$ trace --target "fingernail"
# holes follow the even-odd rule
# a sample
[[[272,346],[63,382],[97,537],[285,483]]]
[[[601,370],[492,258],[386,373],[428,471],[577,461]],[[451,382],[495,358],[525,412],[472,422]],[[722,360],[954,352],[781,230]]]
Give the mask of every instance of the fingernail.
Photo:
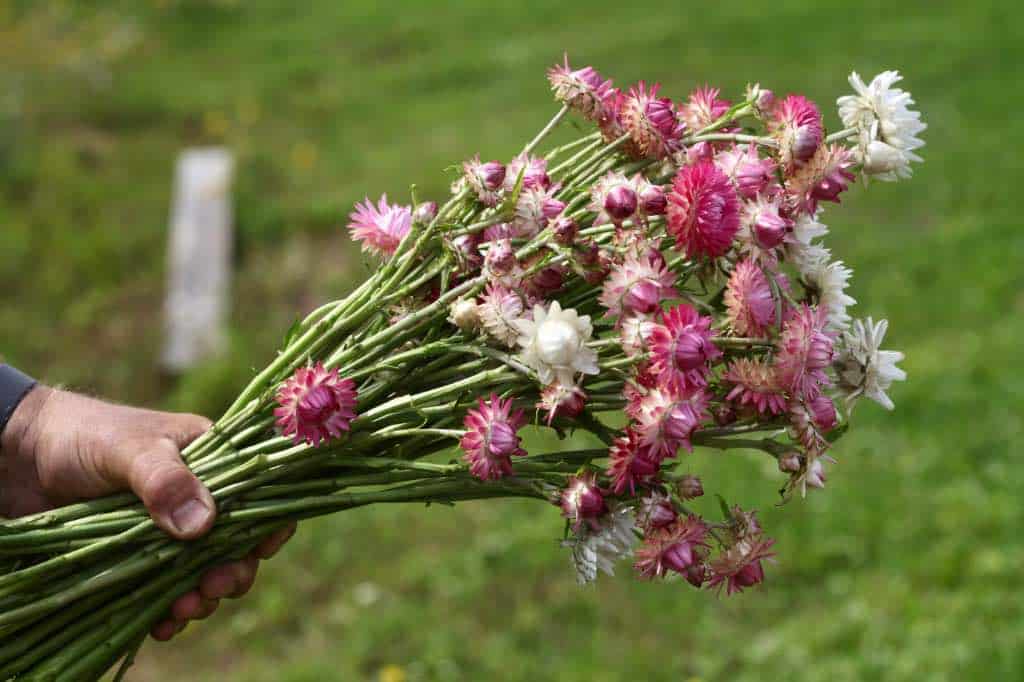
[[[188,500],[174,510],[171,515],[171,520],[175,527],[181,534],[188,535],[196,533],[204,527],[210,517],[211,511],[199,498],[193,498]]]

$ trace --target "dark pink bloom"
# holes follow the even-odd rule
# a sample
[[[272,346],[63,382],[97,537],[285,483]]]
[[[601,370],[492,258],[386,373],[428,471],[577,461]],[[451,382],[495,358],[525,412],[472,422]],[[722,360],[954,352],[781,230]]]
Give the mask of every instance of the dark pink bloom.
[[[628,489],[631,495],[635,495],[637,485],[641,485],[653,478],[659,472],[659,462],[651,458],[648,452],[640,446],[639,434],[634,429],[628,428],[624,435],[615,439],[609,451],[609,465],[606,472],[612,483],[612,489],[615,494],[622,494]]]
[[[598,213],[593,224],[612,223],[618,225],[635,214],[638,206],[638,199],[634,184],[621,173],[612,171],[608,173],[597,181],[592,188],[590,209]]]
[[[674,457],[680,447],[692,452],[691,436],[700,426],[706,416],[710,399],[704,387],[692,387],[682,390],[673,386],[659,386],[651,389],[629,408],[631,414],[635,415],[635,426],[640,438],[640,445],[649,450],[651,457],[657,460]]]
[[[724,301],[730,326],[735,333],[742,336],[760,337],[765,335],[768,327],[776,323],[776,304],[768,281],[760,267],[748,258],[737,263],[729,279],[724,297]]]
[[[660,86],[656,84],[649,89],[644,81],[640,81],[629,92],[622,105],[620,116],[621,123],[630,134],[632,142],[631,148],[637,157],[665,158],[679,149],[684,125],[677,114],[670,98],[657,98],[657,92]]]
[[[824,308],[812,308],[805,304],[791,311],[778,340],[775,361],[776,376],[782,388],[788,391],[794,396],[808,401],[818,396],[822,386],[830,383],[825,370],[833,361],[835,332],[826,332],[827,312]]]
[[[622,112],[625,106],[626,96],[619,88],[610,89],[602,102],[601,112],[596,121],[605,141],[609,143],[614,142],[627,133],[622,121]],[[633,143],[628,139],[623,149],[629,156],[635,156],[636,152],[632,148]]]
[[[633,215],[637,210],[638,200],[635,190],[626,185],[617,185],[610,190],[605,197],[603,208],[610,217],[613,222],[620,223]]]
[[[640,213],[645,217],[657,215],[664,215],[667,210],[667,198],[662,187],[653,184],[644,180],[638,191],[639,205]]]
[[[709,363],[719,358],[723,354],[712,341],[711,317],[699,315],[693,307],[687,304],[680,304],[661,314],[661,322],[650,330],[647,338],[651,353],[650,371],[664,384],[668,384],[681,388],[706,385],[709,372]]]
[[[605,281],[599,301],[608,311],[608,316],[618,316],[629,313],[651,313],[658,309],[663,300],[678,295],[674,287],[675,276],[668,268],[660,252],[653,250],[649,250],[640,256],[629,254],[621,264],[614,267],[610,275]]]
[[[350,423],[355,417],[357,394],[354,381],[340,377],[337,369],[327,370],[320,362],[312,366],[298,368],[292,377],[283,383],[276,395],[278,406],[274,411],[277,425],[283,435],[291,437],[296,444],[304,442],[314,446],[332,438],[337,438],[350,429]]]
[[[483,480],[493,480],[512,474],[511,456],[522,456],[528,454],[520,446],[520,438],[516,432],[525,424],[526,419],[522,410],[512,411],[512,399],[502,400],[495,394],[491,394],[488,400],[480,399],[477,408],[469,410],[464,420],[465,433],[460,442],[465,461],[469,462],[471,475]]]
[[[707,526],[697,516],[691,515],[684,519],[680,518],[668,527],[648,530],[642,543],[635,553],[636,559],[634,566],[641,578],[648,579],[663,578],[670,570],[686,576],[687,570],[699,557],[699,549],[706,547]]]
[[[611,89],[611,80],[606,80],[595,70],[590,65],[574,71],[570,66],[566,54],[562,65],[557,64],[548,71],[548,78],[556,99],[594,121],[599,120],[603,111],[603,103]]]
[[[729,595],[763,582],[764,574],[762,562],[774,556],[770,549],[775,542],[756,533],[739,538],[736,543],[720,554],[717,558],[710,562],[710,577],[708,583],[708,588],[720,590],[724,584]]]
[[[825,138],[821,115],[816,105],[804,96],[790,94],[775,107],[771,124],[774,133],[779,141],[782,160],[787,169],[801,165],[812,158]]]
[[[850,183],[855,179],[855,175],[849,170],[855,163],[852,152],[848,149],[839,145],[823,145],[811,160],[792,175],[787,182],[786,194],[789,205],[796,211],[801,211],[813,216],[817,210],[819,201],[840,202],[839,195],[848,188]]]
[[[570,476],[560,498],[560,504],[563,516],[570,521],[574,529],[578,531],[584,522],[596,529],[595,520],[608,511],[602,492],[596,483],[596,473],[591,471],[578,476]]]
[[[667,213],[668,221],[667,230],[675,239],[677,249],[683,250],[689,258],[722,256],[729,249],[739,228],[739,203],[734,189],[728,177],[710,161],[702,161],[694,165],[682,167],[674,178]]]
[[[496,206],[499,200],[499,194],[505,180],[506,170],[504,165],[497,161],[481,162],[478,155],[471,160],[463,163],[464,177],[469,186],[475,193],[480,202],[489,207]]]
[[[779,191],[779,187],[775,179],[776,162],[770,158],[761,158],[758,154],[756,145],[752,143],[745,147],[735,146],[730,149],[724,150],[715,155],[714,162],[733,182],[740,196],[746,199],[752,199],[762,193],[770,195]]]
[[[687,101],[681,108],[681,113],[689,132],[694,134],[715,122],[728,111],[731,105],[730,101],[719,98],[720,90],[706,85],[694,90],[690,95]]]
[[[569,246],[573,244],[576,238],[578,231],[578,225],[571,217],[563,215],[558,217],[552,226],[555,240],[560,244],[564,246]]]
[[[725,396],[727,400],[733,401],[742,406],[750,405],[763,415],[777,415],[786,411],[787,399],[777,381],[774,368],[762,360],[753,358],[737,358],[731,363],[723,378],[734,385],[730,392]]]
[[[670,499],[665,495],[659,492],[651,492],[648,496],[642,499],[637,511],[638,526],[647,529],[663,528],[670,525],[678,518],[678,514]]]
[[[391,256],[411,228],[412,220],[412,210],[407,206],[389,205],[386,194],[380,198],[376,207],[367,197],[363,203],[357,203],[354,211],[350,214],[348,228],[352,239],[361,243],[363,252],[370,252],[380,256]]]
[[[546,422],[549,427],[556,417],[572,419],[582,414],[587,397],[586,393],[578,386],[564,386],[558,383],[554,383],[547,386],[541,391],[540,400],[535,406],[547,412]]]

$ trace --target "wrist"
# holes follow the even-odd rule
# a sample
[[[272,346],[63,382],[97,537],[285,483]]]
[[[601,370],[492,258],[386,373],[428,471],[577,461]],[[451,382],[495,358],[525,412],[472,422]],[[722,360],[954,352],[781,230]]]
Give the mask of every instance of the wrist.
[[[0,453],[9,454],[18,453],[23,456],[35,454],[40,436],[43,432],[42,424],[46,405],[57,391],[42,384],[35,384],[24,396],[12,414],[0,436]]]

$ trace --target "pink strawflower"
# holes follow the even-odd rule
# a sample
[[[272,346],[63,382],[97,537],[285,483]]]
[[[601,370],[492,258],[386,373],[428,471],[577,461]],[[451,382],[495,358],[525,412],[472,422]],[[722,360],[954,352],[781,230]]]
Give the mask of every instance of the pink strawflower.
[[[509,274],[517,264],[515,253],[509,238],[497,238],[489,243],[484,259],[484,263],[489,273],[496,275],[502,275]]]
[[[350,221],[348,227],[352,239],[362,243],[362,250],[380,256],[388,256],[392,255],[411,228],[412,220],[412,211],[408,206],[389,205],[386,194],[381,196],[376,207],[367,197],[362,203],[357,203],[355,209],[349,216]]]
[[[706,415],[710,400],[707,391],[702,387],[691,387],[684,390],[669,386],[658,386],[648,391],[640,400],[631,407],[631,412],[636,415],[636,425],[642,447],[649,449],[651,456],[658,460],[674,457],[681,446],[692,453],[691,435],[699,428]]]
[[[565,386],[556,382],[545,387],[541,392],[539,401],[535,406],[547,412],[546,424],[550,426],[556,417],[572,419],[580,415],[584,409],[587,397],[586,393],[579,386]]]
[[[636,560],[634,566],[642,579],[662,578],[670,571],[685,575],[692,564],[701,558],[697,548],[705,548],[708,528],[699,517],[691,514],[684,519],[680,518],[666,528],[649,529],[646,533],[643,542],[635,552]]]
[[[504,191],[512,193],[522,172],[522,189],[532,188],[547,189],[551,184],[547,171],[547,159],[521,154],[514,158],[507,164],[503,186]]]
[[[770,198],[762,196],[753,201],[747,203],[744,208],[743,222],[748,231],[752,241],[760,251],[769,251],[781,245],[791,232],[794,225],[794,221],[780,213],[781,201],[780,197]]]
[[[825,371],[833,360],[835,332],[826,332],[827,312],[824,308],[811,308],[806,303],[791,311],[778,340],[775,361],[776,376],[781,386],[795,397],[810,401],[819,394],[822,386],[831,383]]]
[[[678,514],[670,499],[663,493],[653,490],[649,495],[643,498],[638,507],[636,516],[638,525],[646,530],[664,528],[676,521]]]
[[[480,399],[477,408],[469,410],[463,422],[466,432],[460,442],[465,461],[470,464],[470,473],[481,480],[492,480],[513,474],[511,456],[523,456],[527,454],[520,446],[520,439],[516,432],[527,422],[522,410],[512,411],[512,399],[502,400],[495,394],[491,394],[488,400]]]
[[[491,207],[496,206],[500,197],[500,192],[503,186],[506,174],[505,166],[498,161],[480,162],[479,154],[469,161],[464,162],[463,167],[465,180],[476,195],[479,201],[486,206]]]
[[[776,162],[770,158],[763,158],[758,155],[756,144],[752,143],[745,147],[734,146],[715,155],[714,162],[733,182],[740,196],[746,199],[752,199],[760,194],[772,195],[781,190],[775,178]]]
[[[662,301],[678,295],[674,287],[675,275],[669,270],[661,252],[651,249],[641,255],[629,254],[621,264],[613,268],[610,275],[605,281],[599,301],[608,311],[609,316],[614,317],[632,313],[649,314],[659,309]]]
[[[438,210],[437,202],[428,201],[418,204],[413,212],[412,217],[413,222],[426,225],[433,221],[437,214]]]
[[[284,436],[291,436],[296,444],[305,442],[315,447],[327,440],[340,437],[342,433],[350,430],[350,423],[356,416],[355,410],[357,395],[354,380],[340,377],[337,368],[328,370],[319,362],[311,366],[297,368],[293,375],[281,385],[276,396],[278,406],[274,411],[277,426]]]
[[[632,147],[638,158],[652,157],[660,160],[679,150],[684,125],[677,114],[670,98],[657,98],[658,84],[654,84],[649,90],[643,80],[631,88],[622,106],[620,117],[622,124],[631,135]]]
[[[651,354],[650,371],[664,384],[681,388],[705,386],[710,372],[709,364],[723,355],[712,340],[713,334],[711,330],[712,317],[699,315],[693,307],[684,303],[662,313],[661,322],[650,330],[648,338]]]
[[[840,204],[839,196],[856,177],[849,169],[856,163],[852,151],[839,145],[823,145],[817,151],[810,161],[795,171],[787,181],[785,190],[788,203],[795,212],[803,212],[813,217],[817,210],[819,201],[828,201]]]
[[[567,487],[562,491],[560,502],[563,517],[569,520],[574,530],[578,532],[584,523],[596,531],[599,527],[595,520],[608,511],[604,496],[596,483],[596,473],[589,471],[579,476],[570,476],[567,482]]]
[[[667,212],[667,230],[676,239],[676,248],[684,251],[689,258],[722,256],[729,248],[739,228],[739,203],[734,189],[728,177],[710,161],[702,161],[694,165],[682,167],[674,178]]]
[[[526,313],[523,300],[520,294],[500,284],[491,282],[487,287],[481,298],[479,309],[480,317],[485,330],[490,336],[509,347],[514,347],[519,336],[515,321],[524,317]]]
[[[782,161],[787,170],[803,164],[812,158],[825,138],[821,115],[816,105],[804,96],[791,94],[776,105],[770,126],[779,143]]]
[[[639,204],[638,205],[638,212],[641,217],[646,220],[649,216],[664,215],[667,210],[667,198],[663,188],[650,182],[638,174],[634,181],[636,185]]]
[[[479,247],[481,242],[481,235],[478,233],[459,235],[450,241],[450,247],[456,258],[460,271],[465,272],[474,271],[480,267],[483,262]]]
[[[826,433],[830,431],[836,426],[838,417],[834,403],[829,397],[822,393],[809,401],[807,405],[809,409],[815,425],[821,432]]]
[[[681,108],[681,113],[689,133],[694,134],[718,120],[731,107],[731,101],[719,98],[720,90],[706,85],[694,90],[690,95],[687,101]]]
[[[536,186],[522,189],[517,201],[512,226],[515,237],[531,238],[547,226],[549,221],[557,217],[565,207],[565,203],[553,197],[559,188],[557,185],[547,188]]]
[[[773,367],[759,359],[742,357],[733,360],[723,378],[734,385],[730,392],[725,396],[727,400],[733,401],[742,406],[752,406],[762,415],[777,415],[786,411],[787,399],[778,385]]]
[[[548,70],[548,78],[557,100],[562,102],[591,120],[598,121],[603,111],[603,104],[611,88],[611,80],[606,80],[595,70],[590,65],[574,71],[570,66],[566,54],[562,65],[557,64]]]
[[[618,322],[621,342],[623,350],[628,357],[633,357],[642,352],[648,350],[651,333],[658,324],[648,315],[635,314],[621,317]]]
[[[591,191],[591,199],[590,209],[598,213],[593,224],[611,223],[618,225],[632,216],[636,212],[638,205],[638,199],[634,184],[622,173],[611,171],[595,183]]]
[[[775,555],[769,550],[775,541],[754,533],[742,537],[709,564],[710,576],[708,583],[708,588],[720,590],[724,584],[729,595],[763,582],[764,576],[762,561],[767,560]]]
[[[543,268],[522,281],[522,286],[528,300],[534,303],[542,302],[563,287],[567,270],[564,265],[555,264]],[[529,270],[542,258],[542,254],[538,254],[524,263],[524,268]]]
[[[553,223],[552,228],[556,242],[564,246],[571,246],[575,241],[579,229],[575,220],[569,216],[563,215],[557,218]]]
[[[622,494],[628,489],[631,496],[636,494],[636,487],[649,481],[659,472],[659,461],[651,458],[650,454],[645,448],[641,447],[639,435],[633,428],[628,428],[624,435],[615,439],[609,451],[609,464],[606,474],[611,479],[612,491],[616,494]]]
[[[596,120],[605,142],[613,143],[627,133],[626,129],[622,122],[622,112],[625,106],[626,96],[619,88],[612,88],[608,92],[602,102],[601,111]],[[623,146],[624,152],[630,156],[637,156],[636,151],[633,147],[632,139],[628,139]]]
[[[749,258],[737,263],[729,279],[724,297],[730,327],[738,336],[761,337],[767,333],[767,328],[776,323],[776,304],[768,281],[760,267]]]

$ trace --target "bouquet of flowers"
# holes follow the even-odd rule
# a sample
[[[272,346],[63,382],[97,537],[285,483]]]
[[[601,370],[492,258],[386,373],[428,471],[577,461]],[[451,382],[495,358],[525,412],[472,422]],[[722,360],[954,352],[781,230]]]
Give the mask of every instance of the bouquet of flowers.
[[[351,213],[350,234],[380,265],[350,296],[317,308],[288,332],[278,356],[252,380],[213,428],[183,452],[187,463],[210,489],[220,508],[216,526],[205,539],[185,544],[165,537],[130,494],[79,504],[0,524],[0,678],[92,680],[131,655],[176,597],[193,588],[204,568],[247,553],[259,539],[287,522],[376,503],[423,503],[526,496],[560,508],[565,520],[564,544],[580,582],[590,582],[628,556],[642,580],[681,576],[690,586],[731,594],[761,583],[774,546],[753,511],[723,502],[712,518],[697,514],[691,501],[705,493],[701,478],[676,469],[695,447],[760,450],[777,461],[784,499],[824,486],[833,443],[847,428],[849,411],[862,395],[893,408],[886,390],[902,378],[899,352],[880,350],[888,323],[850,319],[849,269],[823,245],[822,207],[837,202],[855,179],[908,179],[924,125],[894,71],[865,82],[851,74],[854,93],[837,100],[843,128],[828,135],[818,105],[802,95],[779,96],[755,83],[733,103],[711,87],[700,88],[679,104],[642,81],[622,91],[590,67],[572,69],[567,60],[547,73],[561,110],[510,162],[467,160],[442,207],[413,195],[409,205],[365,200]],[[580,429],[591,434],[592,447],[527,453],[519,433],[528,423],[563,434]],[[573,141],[539,152],[547,136],[570,112],[595,125]]]

